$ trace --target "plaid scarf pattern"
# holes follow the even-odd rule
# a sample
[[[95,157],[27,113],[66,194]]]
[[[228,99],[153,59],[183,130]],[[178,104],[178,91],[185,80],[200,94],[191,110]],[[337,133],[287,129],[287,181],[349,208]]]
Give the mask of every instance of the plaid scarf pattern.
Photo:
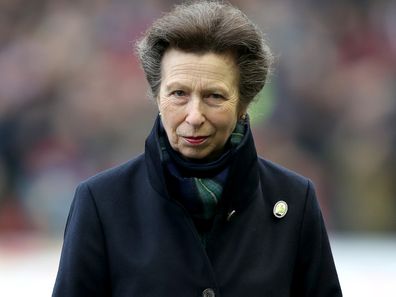
[[[162,162],[165,166],[167,178],[167,187],[170,195],[181,203],[191,215],[199,233],[203,244],[205,245],[207,232],[209,232],[211,227],[213,218],[216,212],[216,208],[221,198],[226,180],[228,176],[231,152],[237,149],[244,137],[247,126],[245,121],[238,122],[227,144],[228,148],[217,160],[209,163],[198,163],[184,159],[171,148],[163,128],[160,134],[159,140],[161,151],[161,158]]]

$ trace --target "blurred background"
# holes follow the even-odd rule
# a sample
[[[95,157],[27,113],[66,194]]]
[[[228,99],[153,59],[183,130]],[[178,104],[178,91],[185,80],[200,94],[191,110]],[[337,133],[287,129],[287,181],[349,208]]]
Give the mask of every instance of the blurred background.
[[[75,188],[80,181],[104,169],[122,163],[142,152],[145,138],[150,130],[157,112],[155,104],[146,95],[147,85],[132,46],[153,21],[179,1],[91,0],[0,0],[0,295],[5,296],[50,296],[58,264],[64,226]],[[299,0],[236,0],[230,2],[244,11],[265,33],[276,59],[274,73],[250,111],[257,149],[260,155],[308,176],[314,181],[329,231],[344,296],[396,296],[396,258],[396,2],[389,0]]]

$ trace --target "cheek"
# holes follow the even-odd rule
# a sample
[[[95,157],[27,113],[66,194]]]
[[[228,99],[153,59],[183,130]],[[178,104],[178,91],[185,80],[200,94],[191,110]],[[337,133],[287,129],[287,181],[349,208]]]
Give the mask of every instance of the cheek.
[[[163,114],[167,111],[171,109],[171,101],[165,97],[160,97],[158,98],[157,99],[157,104],[159,111]]]
[[[176,124],[173,121],[173,117],[169,116],[166,112],[163,112],[161,115],[161,119],[168,137],[173,137],[173,136],[175,133],[176,128]]]
[[[176,126],[173,122],[169,122],[169,119],[164,119],[164,115],[161,115],[162,122],[168,139],[171,146],[174,150],[178,151],[178,140],[179,142],[176,132]]]
[[[219,120],[214,124],[216,127],[217,132],[216,143],[220,144],[218,143],[224,144],[230,136],[232,132],[233,132],[235,128],[236,122],[232,117],[231,119],[229,115],[224,117],[216,119]]]
[[[235,107],[236,106],[227,106],[222,112],[218,112],[213,118],[217,124],[220,129],[221,126],[221,129],[225,132],[229,132],[234,130],[236,123],[238,119],[237,111]]]
[[[160,109],[161,115],[161,120],[164,126],[167,135],[170,142],[175,144],[178,140],[178,139],[176,131],[183,121],[183,117],[175,110],[172,110],[172,108],[163,108],[165,109]]]

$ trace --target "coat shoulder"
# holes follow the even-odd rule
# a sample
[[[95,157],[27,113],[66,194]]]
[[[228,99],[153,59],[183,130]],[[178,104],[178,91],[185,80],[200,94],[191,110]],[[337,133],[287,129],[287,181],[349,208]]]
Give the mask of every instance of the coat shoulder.
[[[298,197],[305,198],[309,189],[313,187],[310,179],[291,170],[273,162],[266,160],[262,158],[259,158],[259,162],[260,178],[263,189],[266,193],[271,193],[271,197],[277,197],[273,199],[280,199],[283,197]]]
[[[121,187],[135,178],[140,178],[145,171],[144,160],[144,154],[140,154],[134,158],[124,163],[102,171],[83,181],[82,184],[86,184],[90,188],[98,190],[103,189],[116,189]]]
[[[266,175],[269,175],[275,178],[283,180],[281,181],[288,180],[291,182],[301,183],[305,185],[309,180],[310,179],[300,174],[281,165],[265,159],[260,157],[259,156],[260,171]]]

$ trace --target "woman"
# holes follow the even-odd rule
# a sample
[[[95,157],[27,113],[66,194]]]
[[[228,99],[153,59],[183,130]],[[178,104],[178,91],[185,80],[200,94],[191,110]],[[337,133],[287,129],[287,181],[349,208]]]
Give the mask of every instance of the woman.
[[[307,179],[257,156],[246,112],[249,104],[265,83],[271,61],[271,55],[258,29],[237,9],[226,4],[211,2],[198,2],[179,6],[155,22],[138,43],[137,48],[152,94],[158,105],[159,115],[147,140],[144,153],[127,163],[102,173],[80,184],[73,201],[67,223],[60,265],[53,296],[140,296],[162,297],[167,296],[239,297],[244,296],[342,296],[324,224],[311,182]]]

